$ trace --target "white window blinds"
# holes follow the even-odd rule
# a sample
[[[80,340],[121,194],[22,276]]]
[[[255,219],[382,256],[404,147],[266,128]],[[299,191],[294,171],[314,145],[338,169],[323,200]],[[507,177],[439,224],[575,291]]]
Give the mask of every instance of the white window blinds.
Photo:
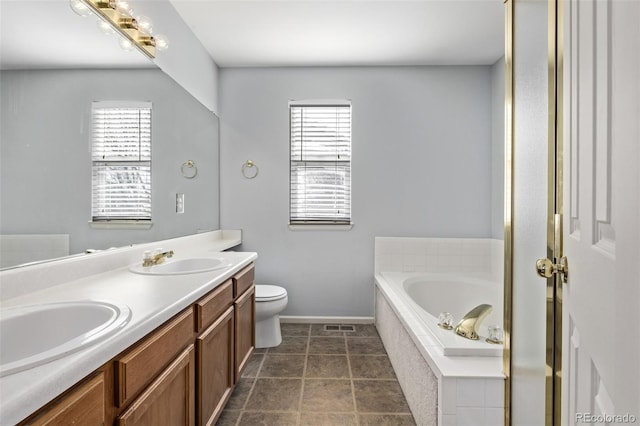
[[[350,224],[351,220],[351,104],[346,102],[327,104],[303,103],[290,103],[290,224]]]
[[[92,221],[127,220],[151,221],[151,102],[138,103],[124,102],[92,102]]]

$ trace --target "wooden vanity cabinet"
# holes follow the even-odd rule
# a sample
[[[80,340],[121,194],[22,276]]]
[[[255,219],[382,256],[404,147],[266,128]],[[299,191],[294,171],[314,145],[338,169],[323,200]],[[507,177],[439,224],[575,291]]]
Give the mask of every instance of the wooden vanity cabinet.
[[[126,410],[116,417],[116,424],[121,426],[170,424],[175,425],[193,425],[195,412],[195,365],[194,332],[194,313],[191,307],[179,314],[149,335],[114,361],[115,375],[115,401],[117,406]]]
[[[237,298],[234,304],[235,324],[235,360],[234,383],[238,382],[242,372],[246,366],[255,348],[255,286],[252,284],[241,296]]]
[[[196,330],[199,334],[196,340],[196,364],[197,368],[196,389],[196,424],[201,425],[213,425],[221,413],[233,390],[234,384],[234,313],[233,280],[229,279],[207,295],[195,303],[196,321]]]
[[[104,365],[78,384],[19,424],[50,425],[68,424],[136,426],[141,425],[212,425],[217,421],[255,347],[255,301],[254,266],[251,264]]]
[[[100,373],[73,388],[72,391],[53,402],[41,415],[21,423],[21,425],[34,425],[38,426],[49,425],[79,425],[94,426],[106,424],[105,401],[105,380],[103,372]]]
[[[232,280],[233,282],[233,294],[236,299],[244,293],[251,287],[254,285],[255,268],[253,264],[250,264],[235,275]]]
[[[227,310],[212,324],[196,338],[196,365],[198,373],[196,384],[196,421],[198,425],[211,425],[215,423],[232,393],[234,386],[234,307],[230,305]]]
[[[219,318],[228,308],[232,306],[234,301],[233,290],[233,280],[229,279],[199,300],[194,304],[195,314],[195,330],[198,334]]]
[[[194,406],[195,360],[194,344],[191,344],[166,368],[122,414],[117,417],[116,422],[117,426],[185,425],[189,426],[194,425],[195,404]]]
[[[234,383],[238,382],[242,372],[246,366],[255,348],[255,287],[254,283],[255,269],[254,264],[252,263],[237,273],[233,278],[233,283],[235,300],[234,304],[235,312],[235,364]]]
[[[193,343],[194,335],[193,327],[194,321],[193,310],[190,308],[185,310],[130,349],[123,355],[116,358],[115,363],[116,387],[116,405],[121,408],[129,403],[174,359],[176,355],[185,348],[188,344]]]

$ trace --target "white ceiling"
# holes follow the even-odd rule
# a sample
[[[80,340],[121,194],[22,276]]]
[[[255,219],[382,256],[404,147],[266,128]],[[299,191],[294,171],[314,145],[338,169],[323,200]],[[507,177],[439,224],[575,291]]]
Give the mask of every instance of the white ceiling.
[[[269,66],[338,66],[492,64],[504,54],[504,6],[502,0],[290,0],[283,1],[263,0],[170,0],[178,12],[200,40],[217,64],[222,67]]]
[[[404,65],[491,64],[503,55],[504,47],[503,0],[255,0],[129,0],[138,12],[144,12],[145,3],[152,1],[170,1],[205,47],[217,64],[222,67],[263,66],[349,66]],[[137,51],[125,52],[120,49],[117,35],[105,36],[97,30],[96,17],[82,18],[71,12],[68,0],[0,0],[0,48],[2,69],[50,68],[149,67],[156,66]],[[171,49],[181,48],[173,43]]]

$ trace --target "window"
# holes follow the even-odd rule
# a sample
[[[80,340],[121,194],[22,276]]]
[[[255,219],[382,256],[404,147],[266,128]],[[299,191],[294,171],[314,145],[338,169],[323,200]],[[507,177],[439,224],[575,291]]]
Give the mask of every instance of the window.
[[[151,221],[151,102],[92,102],[92,222],[117,221]]]
[[[349,101],[331,102],[293,102],[289,104],[290,112],[290,225],[320,224],[351,224],[351,105]]]

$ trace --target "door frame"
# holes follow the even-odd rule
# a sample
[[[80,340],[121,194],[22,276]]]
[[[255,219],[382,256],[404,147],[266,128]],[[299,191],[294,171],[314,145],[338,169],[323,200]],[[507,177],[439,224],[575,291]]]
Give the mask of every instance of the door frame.
[[[503,372],[505,376],[505,410],[504,425],[511,425],[512,364],[511,359],[511,346],[513,307],[513,215],[514,208],[513,177],[513,146],[514,132],[513,123],[514,101],[513,73],[514,35],[514,9],[513,4],[515,0],[505,0],[505,120],[504,183],[504,261],[503,318],[504,339],[503,346]]]
[[[546,257],[556,264],[560,263],[563,253],[562,229],[563,211],[563,65],[563,0],[548,0],[548,113],[548,125],[547,234]],[[514,0],[505,0],[505,166],[504,255],[504,333],[503,371],[505,375],[505,425],[511,425],[513,420],[511,415],[512,381],[511,342],[513,334],[513,266],[514,240],[513,233],[514,191],[513,187],[514,165],[514,76],[513,67],[514,45]],[[559,274],[554,274],[546,280],[547,299],[546,306],[546,364],[545,397],[545,421],[547,426],[561,425],[562,353],[562,278]]]
[[[548,0],[548,49],[549,53],[548,68],[548,97],[549,101],[548,122],[548,188],[547,217],[547,250],[546,257],[556,264],[560,264],[563,257],[563,102],[563,0]],[[562,353],[562,304],[563,278],[562,274],[554,273],[551,277],[546,279],[547,293],[546,367],[546,391],[545,418],[546,426],[561,425]]]

